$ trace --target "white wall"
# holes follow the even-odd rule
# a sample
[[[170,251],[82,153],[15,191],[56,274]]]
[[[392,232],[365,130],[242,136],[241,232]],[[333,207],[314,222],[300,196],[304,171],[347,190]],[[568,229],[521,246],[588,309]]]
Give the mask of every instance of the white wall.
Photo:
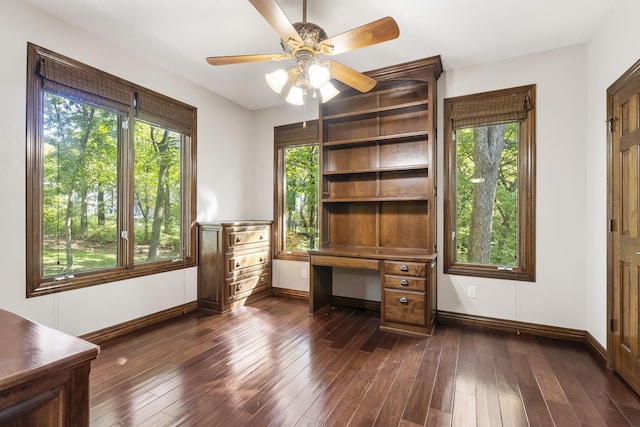
[[[447,71],[443,76],[439,89],[440,107],[444,98],[536,83],[537,204],[536,209],[536,283],[467,277],[442,274],[442,263],[439,263],[438,288],[438,309],[448,311],[585,330],[586,236],[586,188],[584,184],[586,173],[586,45],[578,45],[488,64]],[[476,286],[476,298],[467,297],[467,286]],[[440,197],[439,220],[443,219],[442,204],[444,197]],[[443,233],[440,225],[439,247],[443,248]],[[444,167],[440,167],[438,180],[442,183]],[[443,165],[443,150],[439,150],[440,164]],[[439,128],[443,130],[442,113],[439,118]]]
[[[21,2],[4,0],[0,4],[0,46],[3,58],[0,62],[0,91],[3,101],[0,107],[0,127],[3,137],[3,154],[0,158],[0,194],[4,206],[0,213],[0,223],[5,225],[0,253],[2,261],[3,279],[0,288],[0,307],[75,335],[87,333],[196,300],[196,272],[194,268],[27,299],[25,277],[25,130],[26,46],[29,41],[187,103],[198,108],[198,220],[205,221],[220,219],[246,219],[252,216],[251,200],[253,177],[238,166],[251,156],[252,141],[251,112],[163,70],[160,66],[142,61],[137,57],[69,26]]]
[[[587,166],[585,185],[587,189],[586,224],[585,230],[587,251],[586,268],[586,328],[602,345],[606,345],[606,266],[607,228],[606,151],[606,89],[640,58],[640,44],[636,35],[637,19],[640,14],[640,3],[636,0],[617,0],[612,11],[595,35],[587,45],[587,142],[586,146]]]

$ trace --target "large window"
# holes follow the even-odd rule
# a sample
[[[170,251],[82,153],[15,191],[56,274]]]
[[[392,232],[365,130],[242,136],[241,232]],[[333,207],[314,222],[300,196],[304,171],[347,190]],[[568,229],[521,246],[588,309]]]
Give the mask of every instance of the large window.
[[[304,259],[308,257],[307,250],[316,248],[318,244],[318,168],[319,161],[318,144],[318,121],[307,122],[305,127],[302,123],[277,127],[274,129],[275,153],[275,191],[276,197],[274,217],[276,218],[275,225],[276,258],[297,259]]]
[[[445,99],[445,232],[444,273],[534,281],[535,274],[535,85]]]
[[[192,224],[195,217],[195,131],[196,109],[34,45],[28,44],[27,153],[27,295],[32,296],[181,268],[194,265],[195,230]]]

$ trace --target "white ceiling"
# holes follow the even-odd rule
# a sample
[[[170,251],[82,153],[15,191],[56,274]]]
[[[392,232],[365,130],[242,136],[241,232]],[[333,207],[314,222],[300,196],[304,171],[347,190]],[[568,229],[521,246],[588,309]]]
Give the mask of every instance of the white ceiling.
[[[441,55],[445,70],[586,42],[596,30],[615,0],[308,0],[307,20],[322,26],[330,37],[385,16],[393,16],[400,27],[400,38],[388,42],[335,56],[334,59],[360,71],[365,71],[435,55]],[[283,103],[267,86],[263,77],[265,73],[281,67],[283,62],[259,63],[213,67],[205,62],[205,57],[214,56],[281,52],[278,35],[247,0],[22,0],[162,67],[249,109],[255,110]],[[302,21],[302,0],[278,0],[279,4],[292,22]]]

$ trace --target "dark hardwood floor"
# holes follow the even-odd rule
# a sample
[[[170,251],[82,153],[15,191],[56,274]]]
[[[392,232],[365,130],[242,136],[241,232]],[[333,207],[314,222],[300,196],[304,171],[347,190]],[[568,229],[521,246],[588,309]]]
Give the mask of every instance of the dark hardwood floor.
[[[93,362],[91,377],[91,426],[119,425],[152,426],[171,425],[200,426],[344,426],[348,425],[411,426],[617,426],[640,425],[640,398],[581,344],[544,338],[439,324],[430,338],[420,338],[379,331],[378,313],[339,308],[326,317],[309,317],[306,301],[283,298],[268,298],[223,315],[192,315],[103,343],[101,355]]]

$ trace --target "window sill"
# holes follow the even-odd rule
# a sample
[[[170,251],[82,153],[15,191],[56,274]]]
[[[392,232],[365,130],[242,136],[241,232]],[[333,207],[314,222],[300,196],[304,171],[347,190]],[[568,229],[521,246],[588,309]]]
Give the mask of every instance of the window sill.
[[[497,270],[498,267],[493,265],[476,265],[455,264],[444,267],[444,274],[458,275],[489,278],[505,280],[520,281],[535,282],[535,275],[528,272],[521,268],[514,267],[513,271],[503,270]]]

